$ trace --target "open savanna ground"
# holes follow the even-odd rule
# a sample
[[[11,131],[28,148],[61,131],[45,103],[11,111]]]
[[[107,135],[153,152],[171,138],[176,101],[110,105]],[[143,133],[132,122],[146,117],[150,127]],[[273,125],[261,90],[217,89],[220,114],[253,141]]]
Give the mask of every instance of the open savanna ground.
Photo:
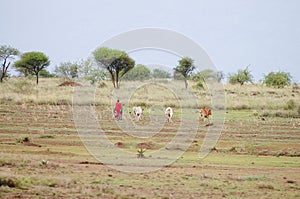
[[[176,93],[169,92],[169,89],[159,84],[148,84],[127,86],[128,92],[133,91],[129,101],[124,103],[126,113],[134,105],[142,105],[146,111],[142,121],[133,121],[128,114],[122,121],[115,121],[112,117],[112,104],[115,97],[122,98],[122,93],[115,94],[109,82],[101,83],[100,87],[93,88],[93,103],[88,96],[85,102],[94,108],[96,120],[108,140],[118,149],[132,154],[132,159],[137,159],[137,150],[145,148],[144,157],[138,161],[151,161],[153,152],[165,147],[181,129],[186,133],[192,133],[190,126],[181,126],[182,117],[188,124],[195,125],[194,121],[198,121],[196,135],[186,150],[182,150],[182,146],[169,150],[180,151],[184,154],[171,164],[151,172],[141,173],[118,171],[96,159],[89,152],[77,131],[74,121],[72,102],[74,87],[59,87],[60,79],[42,79],[37,87],[28,80],[20,83],[12,78],[0,86],[0,198],[300,198],[300,121],[299,114],[300,88],[296,85],[281,89],[267,88],[260,85],[247,85],[241,86],[225,85],[226,101],[226,111],[222,133],[217,143],[205,158],[200,158],[199,153],[205,136],[213,126],[208,127],[195,116],[195,111],[202,105],[211,106],[209,92],[204,90],[193,90],[192,94],[196,97],[197,103],[184,99],[179,99]],[[174,122],[170,124],[163,121],[163,125],[159,132],[148,138],[130,136],[137,127],[148,126],[154,113],[163,113],[160,109],[168,105],[174,106]],[[194,112],[189,116],[179,112],[178,99],[186,101],[182,109]],[[125,131],[119,128],[127,121],[132,121],[136,128]],[[146,128],[142,133],[146,134],[152,130]],[[218,111],[212,113],[215,118]],[[89,87],[85,96],[89,95]],[[126,81],[121,86],[126,87]],[[140,96],[147,96],[145,100]],[[149,167],[155,167],[150,163]]]

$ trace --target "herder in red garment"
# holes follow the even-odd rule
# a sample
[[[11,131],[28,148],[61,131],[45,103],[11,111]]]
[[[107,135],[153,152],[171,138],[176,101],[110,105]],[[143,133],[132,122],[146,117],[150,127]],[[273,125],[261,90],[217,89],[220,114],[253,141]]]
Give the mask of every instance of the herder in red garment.
[[[114,110],[115,114],[115,118],[118,119],[122,119],[122,103],[117,100]]]

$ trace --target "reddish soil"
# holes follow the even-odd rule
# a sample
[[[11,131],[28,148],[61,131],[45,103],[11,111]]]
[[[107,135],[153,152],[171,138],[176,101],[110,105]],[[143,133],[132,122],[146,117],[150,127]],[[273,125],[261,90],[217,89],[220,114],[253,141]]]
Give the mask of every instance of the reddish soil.
[[[62,83],[58,86],[83,86],[81,84],[74,82],[67,81]]]

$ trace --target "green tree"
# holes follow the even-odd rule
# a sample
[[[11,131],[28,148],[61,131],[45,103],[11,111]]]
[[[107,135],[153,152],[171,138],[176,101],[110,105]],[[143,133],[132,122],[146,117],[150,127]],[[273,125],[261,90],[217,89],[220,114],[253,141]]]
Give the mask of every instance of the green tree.
[[[191,74],[192,72],[195,68],[194,64],[193,66],[193,61],[192,59],[188,57],[185,57],[180,60],[179,59],[179,64],[175,69],[174,67],[175,73],[177,73],[181,74],[184,78],[185,83],[185,87],[186,89],[188,85],[187,81],[187,79]]]
[[[286,72],[270,72],[269,74],[264,76],[264,80],[263,81],[267,86],[271,86],[279,88],[282,88],[288,85],[290,85],[291,81],[292,78],[290,74]]]
[[[83,78],[89,81],[90,81],[91,84],[94,85],[94,83],[99,82],[97,81],[103,80],[107,78],[107,74],[105,70],[104,72],[104,69],[97,67],[94,66],[92,59],[88,58],[88,59],[81,62],[80,67],[78,72],[80,78]]]
[[[64,63],[60,63],[60,65],[55,67],[55,71],[54,69],[55,74],[61,77],[68,78],[66,79],[71,79],[78,78],[78,71],[80,67],[81,66],[77,63],[67,62],[62,62]]]
[[[17,56],[19,55],[19,51],[16,49],[9,46],[3,45],[1,46],[0,47],[0,60],[3,60],[2,65],[0,72],[0,82],[2,83],[4,78],[8,76],[7,71],[8,73],[8,69],[11,64],[11,60],[15,58],[15,56]]]
[[[151,71],[145,66],[141,64],[138,64],[138,65],[134,67],[134,68],[124,75],[122,79],[127,80],[137,81],[136,80],[142,81],[150,79],[151,75]]]
[[[96,62],[99,66],[104,68],[109,72],[114,88],[119,88],[119,82],[122,77],[123,76],[134,67],[135,63],[135,61],[126,54],[126,52],[118,50],[106,48],[107,47],[102,47],[97,49],[93,52],[93,54],[96,61]]]
[[[160,79],[171,78],[171,74],[166,71],[159,69],[154,69],[152,73],[152,77],[155,78]]]
[[[49,59],[44,53],[40,52],[28,52],[21,55],[21,59],[15,62],[14,65],[16,68],[28,70],[28,71],[36,76],[36,82],[38,85],[39,81],[39,72],[43,69],[50,65],[50,61]]]
[[[239,71],[235,74],[230,74],[229,77],[229,83],[233,84],[237,84],[239,83],[240,85],[244,85],[246,83],[251,82],[252,84],[253,80],[253,76],[252,76],[250,71],[249,70],[247,66],[246,69],[242,70],[237,70]]]

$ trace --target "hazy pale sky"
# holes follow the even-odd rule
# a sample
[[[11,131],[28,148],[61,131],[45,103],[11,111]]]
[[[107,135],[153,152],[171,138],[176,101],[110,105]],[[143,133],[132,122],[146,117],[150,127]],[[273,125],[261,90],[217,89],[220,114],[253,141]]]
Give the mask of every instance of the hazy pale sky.
[[[208,0],[204,1],[198,0],[189,1],[169,0],[129,0],[125,1],[107,0],[23,0],[0,0],[1,9],[0,16],[0,45],[9,45],[18,49],[22,52],[35,51],[44,52],[51,60],[50,72],[58,63],[69,61],[74,62],[88,57],[94,49],[105,41],[116,35],[131,30],[148,27],[154,27],[176,31],[190,38],[204,48],[218,69],[226,74],[235,72],[248,66],[257,81],[262,79],[263,75],[273,71],[279,71],[290,72],[294,82],[300,83],[300,1],[296,0]],[[151,62],[163,62],[153,56],[151,61],[148,57],[137,56],[136,63]],[[169,64],[177,64],[178,58],[162,54]]]

